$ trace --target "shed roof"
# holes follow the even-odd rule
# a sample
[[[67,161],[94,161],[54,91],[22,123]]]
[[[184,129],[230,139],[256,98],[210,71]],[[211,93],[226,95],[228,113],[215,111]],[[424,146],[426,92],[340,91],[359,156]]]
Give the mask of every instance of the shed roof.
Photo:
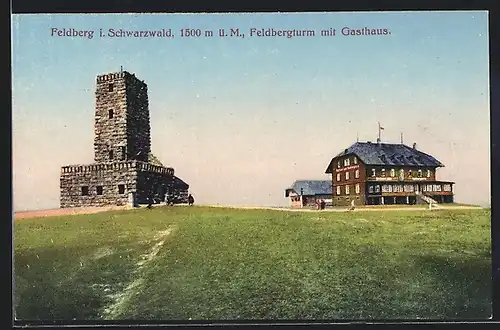
[[[332,169],[333,161],[337,158],[345,155],[352,154],[356,155],[364,164],[369,165],[407,166],[443,167],[445,166],[434,157],[418,150],[418,149],[402,144],[374,143],[368,142],[356,142],[348,148],[336,155],[330,162],[326,171],[326,173],[332,173]]]
[[[181,188],[188,189],[189,187],[189,185],[181,179],[175,176],[174,177],[174,186],[177,188]]]
[[[291,192],[296,192],[294,193],[300,194],[302,188],[302,194],[307,196],[318,195],[328,195],[332,194],[332,182],[329,180],[296,180],[290,188],[286,189],[285,193],[285,197],[289,196]]]

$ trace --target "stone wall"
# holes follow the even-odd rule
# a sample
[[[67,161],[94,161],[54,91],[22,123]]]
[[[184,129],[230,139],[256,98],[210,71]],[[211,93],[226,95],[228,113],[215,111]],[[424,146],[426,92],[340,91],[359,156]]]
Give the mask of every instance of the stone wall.
[[[93,206],[120,205],[127,205],[129,197],[127,193],[136,191],[137,179],[137,170],[133,161],[128,161],[124,162],[119,162],[103,164],[79,165],[66,166],[62,168],[60,179],[60,208],[72,207]],[[123,191],[119,191],[119,185],[123,185]],[[87,192],[81,189],[87,189]]]
[[[147,84],[132,75],[127,75],[126,79],[127,89],[127,128],[129,156],[135,159],[147,162],[151,149],[150,124],[148,93]]]
[[[122,72],[98,76],[96,86],[95,134],[94,143],[94,161],[98,163],[109,161],[132,160],[148,161],[148,156],[151,150],[150,125],[147,85],[128,72]]]
[[[86,165],[78,165],[64,166],[61,170],[60,185],[61,193],[60,204],[61,208],[72,207],[118,205],[125,205],[130,203],[130,194],[133,193],[136,204],[148,204],[148,197],[156,197],[164,201],[166,192],[187,197],[187,190],[190,186],[174,186],[174,168],[168,168],[138,161],[125,161],[109,163],[98,163]],[[121,192],[119,185],[123,185]]]

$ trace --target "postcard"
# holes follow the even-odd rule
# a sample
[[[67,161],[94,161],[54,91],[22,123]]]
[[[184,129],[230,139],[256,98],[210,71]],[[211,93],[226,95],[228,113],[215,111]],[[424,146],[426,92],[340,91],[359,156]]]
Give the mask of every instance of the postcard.
[[[130,320],[183,322],[349,320],[429,320],[488,319],[492,314],[489,63],[488,15],[487,11],[422,12],[387,12],[147,14],[21,14],[12,16],[12,52],[14,312],[16,320]]]

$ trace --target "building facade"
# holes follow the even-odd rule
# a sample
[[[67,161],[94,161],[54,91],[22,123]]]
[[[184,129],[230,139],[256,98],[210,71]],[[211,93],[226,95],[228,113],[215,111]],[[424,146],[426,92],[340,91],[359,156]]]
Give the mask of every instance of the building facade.
[[[289,188],[285,190],[285,197],[289,198],[291,208],[302,208],[306,207],[315,208],[318,201],[324,200],[327,206],[332,206],[332,182],[329,180],[298,180]]]
[[[90,164],[62,166],[61,170],[60,183],[60,208],[69,207],[135,204],[147,204],[150,198],[164,200],[166,195],[187,196],[189,185],[175,176],[173,168],[154,165],[149,160],[151,153],[150,120],[147,84],[126,71],[111,73],[97,76],[96,87],[96,96],[94,146],[94,163]]]
[[[326,173],[332,174],[332,193],[334,206],[350,206],[353,200],[355,205],[408,204],[433,203],[454,203],[453,187],[454,182],[437,180],[436,173],[437,169],[445,166],[432,156],[417,150],[416,144],[411,147],[401,144],[374,143],[368,142],[357,142],[334,157],[326,168]]]

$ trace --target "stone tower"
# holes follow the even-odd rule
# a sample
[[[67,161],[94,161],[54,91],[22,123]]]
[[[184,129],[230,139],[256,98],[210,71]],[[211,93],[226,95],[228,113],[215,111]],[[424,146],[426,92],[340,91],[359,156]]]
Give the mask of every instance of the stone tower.
[[[95,114],[94,163],[90,164],[67,165],[61,168],[60,185],[60,207],[103,206],[109,205],[146,204],[153,198],[157,200],[164,200],[167,195],[179,196],[182,201],[187,200],[189,185],[174,175],[174,168],[160,166],[150,163],[148,158],[151,151],[150,122],[147,84],[125,71],[97,76]]]
[[[147,84],[138,79],[134,75],[125,71],[123,72],[101,75],[97,76],[96,93],[94,156],[94,162],[107,162],[131,160],[148,161],[148,156],[151,150],[150,123]]]

